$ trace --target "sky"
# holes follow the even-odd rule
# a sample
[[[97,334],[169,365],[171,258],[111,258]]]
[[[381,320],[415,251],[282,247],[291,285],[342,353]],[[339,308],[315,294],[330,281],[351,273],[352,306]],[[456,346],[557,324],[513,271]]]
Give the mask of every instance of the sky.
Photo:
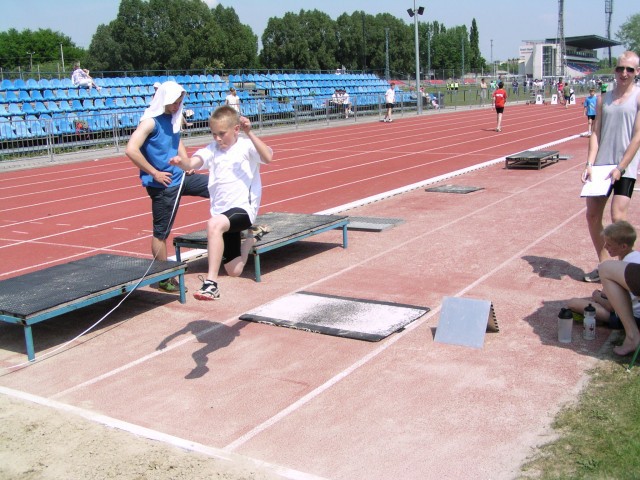
[[[287,12],[298,13],[301,9],[322,11],[335,20],[340,14],[363,10],[369,14],[388,13],[413,25],[406,9],[423,6],[425,11],[418,21],[437,21],[448,27],[465,25],[470,28],[472,20],[476,19],[480,37],[480,49],[483,56],[488,62],[518,57],[522,40],[540,40],[546,38],[555,38],[558,27],[558,0],[508,0],[494,3],[477,0],[292,0],[205,0],[211,8],[219,3],[226,7],[233,7],[242,23],[250,26],[255,34],[261,37],[270,17],[282,17]],[[99,24],[107,24],[116,18],[120,0],[1,0],[0,31],[48,28],[68,35],[77,46],[87,48]],[[606,29],[604,8],[605,0],[564,0],[564,29],[565,37],[596,34],[606,38]],[[622,24],[632,15],[640,12],[640,3],[636,0],[614,0],[611,26],[612,39]],[[624,50],[617,46],[612,52],[616,56]],[[597,52],[601,58],[605,56],[605,49]]]

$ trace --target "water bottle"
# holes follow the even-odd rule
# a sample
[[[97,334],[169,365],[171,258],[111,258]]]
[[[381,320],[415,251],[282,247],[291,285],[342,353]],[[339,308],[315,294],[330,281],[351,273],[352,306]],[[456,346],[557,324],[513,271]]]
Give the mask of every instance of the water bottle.
[[[588,305],[584,310],[584,320],[583,327],[584,325],[583,338],[586,340],[594,340],[596,335],[596,321],[595,314],[596,316],[596,311],[592,304],[588,304]]]
[[[572,338],[573,316],[572,311],[567,308],[562,308],[558,316],[558,341],[561,343],[571,343]]]

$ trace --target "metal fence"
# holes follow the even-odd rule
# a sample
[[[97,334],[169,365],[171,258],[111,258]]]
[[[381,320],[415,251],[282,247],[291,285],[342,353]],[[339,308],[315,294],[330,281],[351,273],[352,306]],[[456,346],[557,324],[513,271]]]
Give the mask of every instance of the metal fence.
[[[85,151],[114,148],[116,152],[123,150],[128,140],[138,124],[144,109],[109,111],[87,111],[0,118],[0,161],[48,156],[52,160],[60,156]],[[349,106],[332,103],[331,98],[318,96],[276,100],[270,97],[252,97],[251,101],[242,103],[242,114],[251,120],[255,130],[262,131],[278,127],[298,128],[312,123],[328,125],[337,122],[356,122],[361,118],[376,116],[381,118],[385,114],[384,95],[353,95]],[[186,125],[182,134],[189,137],[210,135],[208,120],[213,110],[224,102],[215,103],[205,106],[185,106]],[[398,93],[396,97],[395,115],[400,116],[416,111],[417,105],[415,96],[407,93]]]

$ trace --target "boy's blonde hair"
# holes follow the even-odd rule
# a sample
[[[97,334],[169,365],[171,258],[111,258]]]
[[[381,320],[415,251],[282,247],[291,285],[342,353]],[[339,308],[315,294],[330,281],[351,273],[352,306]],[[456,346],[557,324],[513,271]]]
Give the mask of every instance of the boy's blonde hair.
[[[239,124],[239,116],[237,111],[233,108],[227,105],[223,105],[215,109],[212,113],[209,120],[210,127],[212,123],[221,121],[224,122],[227,127],[231,127],[235,126]]]
[[[625,244],[632,248],[637,238],[636,232],[633,226],[629,222],[620,220],[609,225],[603,230],[603,236],[618,244]]]

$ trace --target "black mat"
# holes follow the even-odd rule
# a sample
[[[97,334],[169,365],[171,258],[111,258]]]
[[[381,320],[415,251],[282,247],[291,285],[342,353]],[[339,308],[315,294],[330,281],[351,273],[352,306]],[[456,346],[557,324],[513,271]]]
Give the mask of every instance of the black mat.
[[[334,223],[344,220],[347,216],[301,214],[277,212],[258,215],[254,224],[257,225],[266,225],[270,227],[271,231],[263,236],[253,247],[257,249],[275,244],[279,244],[300,236],[310,234],[317,230],[321,230]],[[173,241],[174,245],[194,245],[207,247],[207,234],[206,229],[194,232],[180,235],[175,237]]]
[[[151,260],[117,255],[100,254],[0,281],[0,313],[21,317],[26,317],[34,313],[49,309],[111,288],[140,279],[149,267]],[[155,261],[149,271],[148,276],[182,266],[182,262],[168,261]]]
[[[242,320],[265,323],[329,335],[372,341],[378,341],[403,328],[429,311],[428,307],[399,304],[305,292],[298,292],[275,300],[246,313],[239,317]]]

